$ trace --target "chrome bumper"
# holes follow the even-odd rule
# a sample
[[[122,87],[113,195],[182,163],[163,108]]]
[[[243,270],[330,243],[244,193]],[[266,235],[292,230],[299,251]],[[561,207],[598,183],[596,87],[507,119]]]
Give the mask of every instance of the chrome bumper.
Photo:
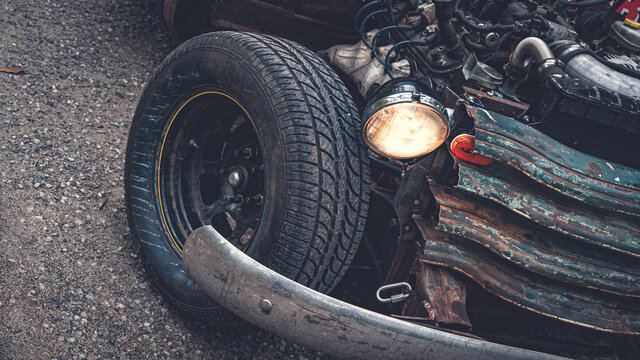
[[[554,356],[479,340],[424,327],[389,317],[340,301],[299,284],[275,272],[252,259],[233,246],[209,225],[195,230],[186,242],[183,259],[187,272],[210,297],[241,318],[262,328],[292,341],[329,354],[345,358],[424,359],[558,359]]]

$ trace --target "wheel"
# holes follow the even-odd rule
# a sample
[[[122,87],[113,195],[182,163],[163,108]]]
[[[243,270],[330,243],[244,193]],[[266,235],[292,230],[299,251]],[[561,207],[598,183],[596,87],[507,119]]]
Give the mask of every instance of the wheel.
[[[193,317],[221,325],[233,323],[234,318],[209,299],[185,273],[181,260],[181,251],[187,237],[195,228],[210,224],[238,248],[272,269],[300,283],[322,292],[329,292],[344,274],[355,253],[364,228],[369,196],[369,170],[366,150],[360,139],[360,123],[355,106],[344,85],[326,63],[300,45],[273,37],[245,33],[219,32],[203,35],[188,41],[172,52],[157,68],[143,93],[132,122],[127,149],[125,182],[127,210],[132,234],[140,248],[141,257],[151,279],[174,305]]]

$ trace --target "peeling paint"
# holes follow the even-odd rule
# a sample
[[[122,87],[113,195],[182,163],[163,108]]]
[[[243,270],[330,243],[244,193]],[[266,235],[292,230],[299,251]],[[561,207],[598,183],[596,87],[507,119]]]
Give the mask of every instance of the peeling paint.
[[[430,181],[429,186],[440,208],[435,229],[419,218],[414,218],[425,239],[424,263],[445,266],[464,274],[498,297],[533,311],[568,322],[606,331],[629,334],[640,334],[640,219],[640,171],[582,153],[563,145],[534,129],[508,117],[468,106],[467,111],[475,120],[476,153],[496,160],[486,167],[459,162],[457,183],[453,189]]]

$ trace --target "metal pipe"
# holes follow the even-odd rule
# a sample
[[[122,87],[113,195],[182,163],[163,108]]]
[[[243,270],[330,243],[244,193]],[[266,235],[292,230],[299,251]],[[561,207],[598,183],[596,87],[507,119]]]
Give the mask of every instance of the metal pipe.
[[[520,41],[511,55],[507,69],[507,78],[500,89],[505,94],[513,97],[518,86],[528,78],[528,67],[533,59],[538,68],[538,75],[543,81],[547,80],[549,75],[556,74],[564,74],[558,63],[550,47],[541,39],[534,37],[528,37]]]
[[[532,58],[538,65],[549,59],[555,59],[555,56],[549,46],[541,39],[534,37],[529,37],[519,42],[512,54],[510,62],[514,66],[521,68],[526,68],[531,60]]]
[[[252,259],[227,241],[209,225],[196,229],[189,237],[184,248],[183,259],[187,271],[197,284],[213,299],[238,316],[262,328],[301,344],[332,355],[352,359],[382,358],[387,359],[524,359],[561,359],[555,356],[480,340],[421,326],[393,318],[352,305],[312,290],[281,275]]]
[[[640,81],[636,78],[614,70],[599,61],[590,54],[582,54],[574,57],[566,63],[565,70],[570,76],[582,79],[591,84],[614,92],[634,98],[640,99]]]
[[[611,91],[634,98],[640,99],[640,72],[633,70],[622,65],[613,63],[601,57],[589,49],[583,47],[572,41],[558,42],[558,46],[554,47],[554,51],[558,58],[565,63],[564,71],[572,77],[581,79],[590,84]]]

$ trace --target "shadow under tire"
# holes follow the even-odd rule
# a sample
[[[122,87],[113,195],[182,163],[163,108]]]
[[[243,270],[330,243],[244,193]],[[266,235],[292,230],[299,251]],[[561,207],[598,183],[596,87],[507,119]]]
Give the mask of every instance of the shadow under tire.
[[[270,36],[233,32],[214,32],[191,39],[174,50],[156,69],[142,95],[135,113],[128,140],[125,170],[125,196],[130,228],[151,281],[156,284],[170,302],[195,319],[217,325],[229,325],[241,322],[206,296],[185,272],[181,259],[181,247],[189,233],[197,227],[210,224],[245,253],[288,278],[325,293],[333,289],[345,272],[355,254],[365,226],[369,197],[369,167],[366,149],[361,140],[361,125],[357,110],[344,84],[323,60],[298,44]]]

